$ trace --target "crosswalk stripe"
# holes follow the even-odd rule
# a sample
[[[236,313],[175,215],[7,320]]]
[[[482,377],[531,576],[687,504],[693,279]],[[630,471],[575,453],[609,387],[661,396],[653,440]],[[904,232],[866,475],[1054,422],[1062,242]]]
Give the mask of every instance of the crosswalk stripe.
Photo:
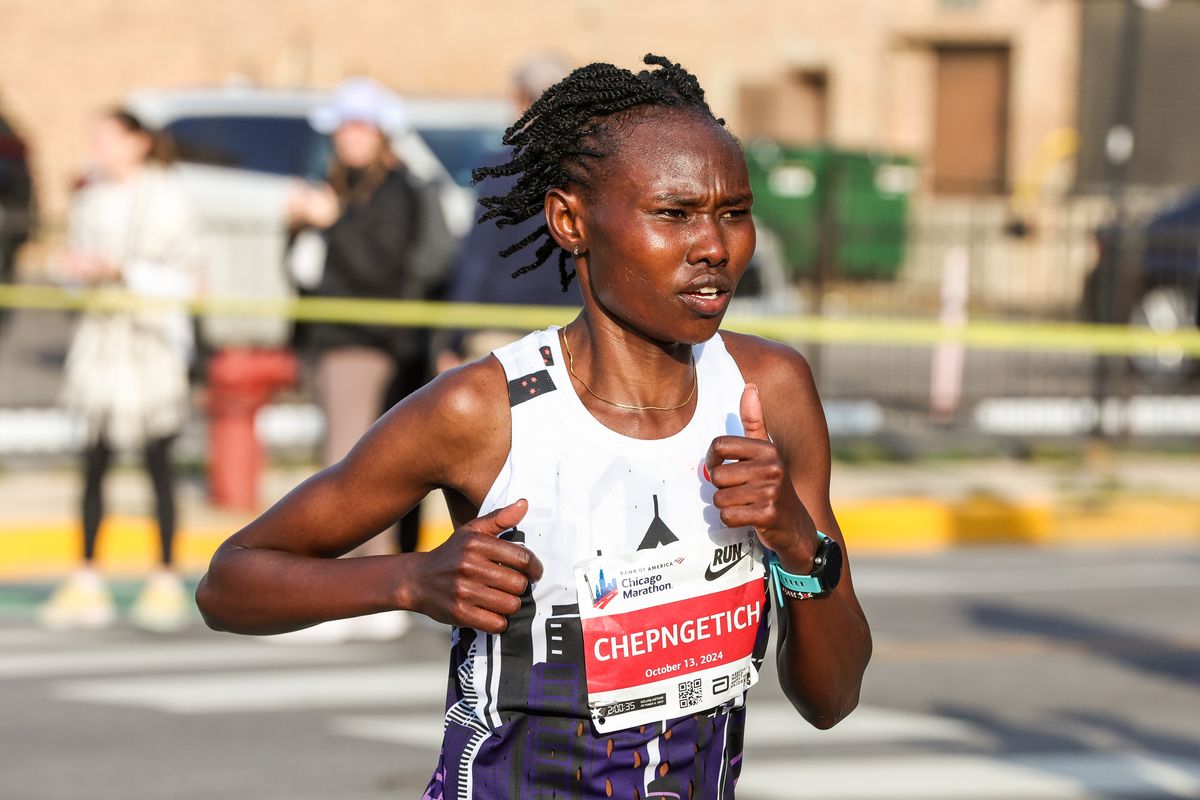
[[[62,635],[35,629],[11,628],[13,629],[0,629],[0,647],[6,648],[16,646],[36,645],[42,646],[73,643],[75,639],[66,637]]]
[[[443,722],[441,710],[431,710],[419,713],[392,715],[354,716],[335,716],[330,723],[331,730],[339,735],[403,745],[436,753],[439,747]]]
[[[861,707],[832,730],[820,731],[806,724],[793,709],[777,705],[756,707],[752,700],[748,714],[746,742],[747,749],[784,746],[837,745],[935,741],[969,743],[980,742],[985,738],[974,727],[962,722],[934,716],[874,707]],[[417,713],[339,716],[332,720],[333,731],[342,735],[414,746],[429,745],[432,733],[441,729],[441,710],[430,710]]]
[[[345,663],[362,657],[351,649],[338,647],[268,647],[256,642],[233,642],[228,640],[219,644],[215,642],[164,642],[156,644],[100,647],[98,642],[95,647],[33,651],[0,656],[0,680],[9,679],[131,672],[150,672],[173,669],[191,669],[201,667],[272,665],[295,663]]]
[[[860,597],[923,596],[980,596],[1024,594],[1034,592],[1065,592],[1144,588],[1193,587],[1200,581],[1200,570],[1189,564],[1132,564],[1117,573],[1105,565],[1053,566],[1042,569],[1002,570],[951,572],[945,570],[912,568],[897,570],[893,567],[883,568],[866,563],[854,571],[855,590]]]
[[[1125,795],[1200,798],[1200,760],[1126,753],[1074,753],[1070,754],[1021,754],[993,757],[982,755],[913,755],[822,759],[819,769],[805,768],[802,760],[750,760],[738,784],[738,796],[746,800],[793,800],[797,795],[797,778],[803,773],[803,795],[828,800],[864,800],[886,796],[890,800],[1005,800],[1019,796],[1028,800],[1076,800],[1087,797]]]
[[[334,735],[394,744],[434,759],[440,743],[447,668],[439,663],[378,663],[379,649],[353,645],[334,647],[271,647],[235,637],[214,636],[202,641],[116,642],[24,630],[1,630],[0,643],[37,648],[32,652],[0,654],[0,679],[48,678],[51,695],[60,700],[141,708],[174,714],[265,713],[312,710],[329,712],[325,723]],[[956,719],[879,707],[862,707],[830,732],[813,730],[784,702],[761,696],[750,701],[746,739],[747,763],[737,790],[743,800],[789,800],[797,796],[797,780],[803,775],[804,795],[831,800],[866,800],[886,796],[893,800],[1000,800],[1017,796],[1031,800],[1075,800],[1097,796],[1146,796],[1200,799],[1200,759],[1128,752],[1010,753],[978,752],[994,744],[984,730]],[[911,745],[912,752],[888,756],[870,748]]]
[[[873,707],[861,707],[832,729],[824,731],[809,726],[796,711],[781,701],[768,706],[751,698],[748,703],[746,746],[812,745],[934,741],[975,742],[983,740],[982,734],[971,725],[956,720],[916,713]]]
[[[444,703],[447,671],[445,667],[426,664],[350,668],[304,669],[185,674],[130,678],[65,681],[55,687],[54,694],[61,699],[142,707],[178,714],[196,714],[336,708],[418,706],[440,707]]]
[[[1175,797],[1200,797],[1200,761],[1129,754],[1025,754],[1001,757],[977,755],[850,757],[763,758],[752,753],[737,789],[745,800],[791,800],[796,796],[795,779],[804,774],[805,795],[836,800],[864,800],[881,797],[918,800],[1005,799],[1018,796],[1032,800],[1073,800],[1100,794],[1150,793]],[[802,747],[817,742],[845,744],[976,738],[975,730],[956,721],[883,709],[862,708],[831,732],[819,732],[781,717],[759,714],[748,721],[747,747],[789,743]],[[420,713],[336,716],[329,722],[333,733],[399,745],[436,755],[441,715],[433,709]],[[911,737],[903,735],[902,724],[914,724]],[[835,741],[834,734],[840,730],[851,731]],[[850,720],[862,716],[858,726],[850,726]]]

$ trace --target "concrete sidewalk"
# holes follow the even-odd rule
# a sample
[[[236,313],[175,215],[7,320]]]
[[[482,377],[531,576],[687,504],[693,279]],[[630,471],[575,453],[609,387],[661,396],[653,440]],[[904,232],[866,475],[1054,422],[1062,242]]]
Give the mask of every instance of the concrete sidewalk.
[[[835,464],[832,488],[835,510],[852,552],[925,552],[959,545],[1013,543],[1036,545],[1116,545],[1136,541],[1200,539],[1200,457],[1118,455],[1103,486],[1074,464],[980,460],[907,463]],[[67,469],[10,469],[0,472],[0,581],[39,580],[61,575],[75,565],[79,550],[77,519],[79,475]],[[108,515],[99,545],[101,566],[113,574],[138,573],[153,565],[157,548],[148,481],[139,470],[124,467],[111,473],[106,489]],[[186,480],[180,484],[179,564],[186,573],[202,572],[215,548],[255,515],[216,509],[207,502],[201,483]],[[275,467],[266,474],[262,494],[265,506],[311,474],[311,468]],[[448,518],[440,498],[429,499],[423,519],[422,544],[432,547],[449,532]]]

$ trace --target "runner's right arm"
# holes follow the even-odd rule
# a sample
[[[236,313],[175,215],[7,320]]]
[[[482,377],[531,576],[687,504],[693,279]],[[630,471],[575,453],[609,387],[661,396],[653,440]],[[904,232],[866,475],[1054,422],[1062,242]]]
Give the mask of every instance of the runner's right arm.
[[[504,631],[507,616],[516,611],[527,583],[541,577],[541,564],[527,548],[496,538],[523,518],[528,505],[521,501],[458,527],[452,536],[433,552],[337,559],[391,525],[433,489],[444,487],[459,493],[476,509],[507,456],[510,437],[502,370],[492,357],[443,375],[387,412],[343,460],[306,480],[219,548],[197,590],[197,601],[206,622],[215,629],[248,634],[270,634],[290,631],[328,620],[398,609],[416,610],[442,622],[493,632]]]

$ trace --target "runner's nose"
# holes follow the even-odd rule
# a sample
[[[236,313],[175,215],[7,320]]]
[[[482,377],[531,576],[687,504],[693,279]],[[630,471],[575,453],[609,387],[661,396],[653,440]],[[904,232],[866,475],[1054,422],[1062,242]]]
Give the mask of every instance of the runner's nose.
[[[698,266],[702,265],[711,268],[720,268],[726,266],[729,260],[729,250],[721,227],[717,220],[709,216],[705,215],[698,218],[695,230],[695,235],[688,253],[688,263]]]

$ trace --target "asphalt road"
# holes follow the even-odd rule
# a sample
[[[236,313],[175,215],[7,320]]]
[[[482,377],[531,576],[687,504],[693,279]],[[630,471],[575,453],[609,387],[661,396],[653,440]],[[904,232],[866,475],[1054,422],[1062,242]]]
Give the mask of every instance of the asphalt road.
[[[1123,552],[976,550],[931,556],[863,560],[855,564],[857,582],[877,643],[858,712],[829,733],[810,729],[784,704],[770,668],[751,692],[750,728],[739,799],[854,798],[1200,798],[1200,547],[1138,551],[1133,544]],[[396,643],[327,647],[275,645],[196,629],[175,637],[151,637],[123,627],[100,634],[69,636],[42,633],[29,623],[29,611],[44,589],[4,585],[0,597],[0,797],[11,800],[262,798],[266,800],[368,800],[419,796],[435,761],[445,674],[446,634],[429,625]]]

